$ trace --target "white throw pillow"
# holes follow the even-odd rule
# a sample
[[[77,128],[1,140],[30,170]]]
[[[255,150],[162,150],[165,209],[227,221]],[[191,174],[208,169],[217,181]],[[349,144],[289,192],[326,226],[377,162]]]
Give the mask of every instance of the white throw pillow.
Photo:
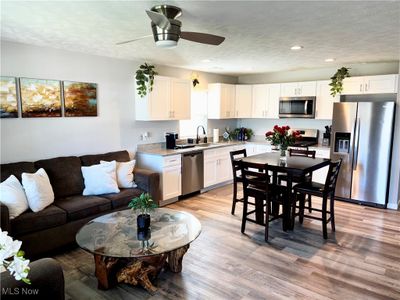
[[[94,165],[87,167],[81,167],[84,179],[84,183],[85,187],[82,195],[98,195],[110,193],[119,193],[120,191],[118,187],[116,173],[116,161],[108,162],[102,164]]]
[[[25,191],[28,202],[30,209],[34,212],[38,212],[42,210],[49,205],[54,202],[54,193],[47,174],[43,168],[41,168],[35,173],[22,173],[22,184]]]
[[[133,171],[135,166],[136,160],[130,160],[132,161],[124,162],[116,162],[116,170],[118,187],[121,188],[133,188],[137,187],[136,183],[134,181],[134,176]],[[101,164],[106,163],[108,163],[105,161],[100,161]]]
[[[8,207],[10,219],[13,219],[21,214],[26,211],[29,207],[27,199],[25,193],[21,184],[17,178],[13,175],[12,175],[0,184],[0,202]]]

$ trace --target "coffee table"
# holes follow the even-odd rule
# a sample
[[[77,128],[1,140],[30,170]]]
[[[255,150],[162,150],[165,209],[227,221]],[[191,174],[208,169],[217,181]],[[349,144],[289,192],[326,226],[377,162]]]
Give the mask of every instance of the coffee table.
[[[82,227],[76,236],[76,241],[81,248],[93,254],[95,263],[95,274],[98,280],[98,289],[108,289],[113,287],[118,283],[128,283],[134,285],[140,285],[153,294],[157,290],[149,278],[155,278],[164,267],[178,274],[182,269],[182,259],[189,247],[190,243],[198,237],[201,231],[201,225],[198,219],[189,213],[165,208],[157,208],[151,215],[151,229],[146,232],[138,232],[136,222],[137,214],[129,209],[108,214],[92,220]]]

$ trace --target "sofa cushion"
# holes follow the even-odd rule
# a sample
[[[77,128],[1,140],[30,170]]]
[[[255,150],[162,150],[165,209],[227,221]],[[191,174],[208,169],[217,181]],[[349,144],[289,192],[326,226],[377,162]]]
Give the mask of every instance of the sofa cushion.
[[[108,199],[96,196],[85,196],[77,195],[60,199],[55,202],[55,205],[62,209],[66,211],[68,220],[77,220],[94,215],[98,214],[102,212],[107,211],[111,209],[111,203]]]
[[[145,191],[135,188],[128,188],[126,189],[120,189],[120,193],[107,194],[101,195],[101,196],[110,200],[111,200],[112,208],[114,209],[123,207],[128,208],[128,204],[133,198],[137,197],[142,193]]]
[[[67,222],[67,214],[65,211],[54,205],[51,205],[36,213],[29,211],[22,214],[11,221],[11,225],[12,233],[17,236],[50,228],[62,225]],[[45,242],[44,240],[40,242]]]
[[[69,196],[78,194],[82,194],[84,187],[84,182],[83,177],[81,171],[81,162],[79,158],[75,156],[68,157],[59,157],[51,159],[40,160],[35,162],[36,169],[43,168],[48,175],[56,198],[61,198]]]
[[[9,176],[13,175],[17,177],[20,182],[21,180],[21,174],[25,172],[28,173],[34,173],[38,170],[35,167],[33,162],[19,162],[15,163],[1,164],[0,168],[1,172],[1,181],[2,181],[6,180]]]
[[[112,161],[114,160],[118,162],[126,162],[130,160],[129,153],[126,151],[118,151],[114,152],[111,152],[103,154],[91,155],[85,155],[80,157],[82,164],[82,166],[90,166],[96,164],[100,164],[100,160],[107,161]]]

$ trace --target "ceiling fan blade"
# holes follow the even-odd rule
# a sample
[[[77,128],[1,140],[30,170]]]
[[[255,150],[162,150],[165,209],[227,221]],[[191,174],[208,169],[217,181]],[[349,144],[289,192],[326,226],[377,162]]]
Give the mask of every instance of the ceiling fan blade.
[[[147,35],[134,39],[130,40],[116,43],[116,45],[120,45],[125,44],[139,40],[150,37],[153,37],[153,35]]]
[[[167,17],[164,15],[163,14],[152,11],[146,10],[146,12],[149,17],[152,21],[154,23],[159,27],[162,29],[167,30],[169,30],[171,26],[171,24]]]
[[[206,44],[215,45],[220,45],[225,39],[225,37],[210,34],[195,32],[190,32],[182,31],[180,35],[180,38],[195,42]]]

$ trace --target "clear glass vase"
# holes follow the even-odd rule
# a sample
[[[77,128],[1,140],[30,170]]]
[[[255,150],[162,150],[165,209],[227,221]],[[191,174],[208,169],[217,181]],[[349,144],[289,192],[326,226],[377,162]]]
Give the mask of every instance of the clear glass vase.
[[[286,160],[287,156],[287,148],[285,148],[281,146],[280,149],[280,159],[282,160]]]

